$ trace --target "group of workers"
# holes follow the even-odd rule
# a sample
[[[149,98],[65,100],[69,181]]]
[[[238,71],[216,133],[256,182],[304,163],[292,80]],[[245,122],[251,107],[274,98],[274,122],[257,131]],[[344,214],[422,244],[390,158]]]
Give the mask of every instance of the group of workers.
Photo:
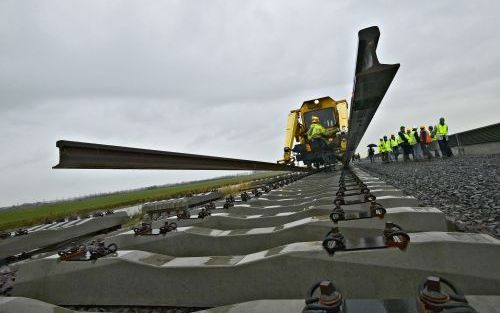
[[[421,125],[419,129],[410,127],[401,126],[397,135],[393,134],[389,137],[384,135],[379,141],[377,147],[383,163],[388,163],[393,161],[398,162],[399,155],[402,154],[405,162],[410,160],[410,155],[414,161],[426,159],[430,159],[434,157],[450,157],[453,155],[451,150],[448,145],[448,126],[445,122],[445,118],[440,117],[438,125],[425,127],[425,125]],[[307,132],[308,139],[312,142],[317,141],[320,147],[328,145],[324,139],[327,134],[326,130],[319,122],[319,117],[313,116],[311,122],[312,122]],[[374,162],[375,151],[371,145],[368,151],[368,156],[372,163]]]
[[[445,120],[442,116],[436,126],[428,126],[428,129],[422,124],[419,129],[415,128],[401,126],[397,135],[391,134],[390,138],[383,136],[379,141],[377,147],[383,163],[388,163],[393,161],[398,162],[398,157],[401,153],[405,162],[410,160],[410,154],[413,160],[422,160],[426,158],[430,159],[434,157],[450,157],[453,155],[451,150],[448,145],[448,126],[445,122]],[[371,162],[374,163],[375,150],[371,146],[368,151],[368,156]]]

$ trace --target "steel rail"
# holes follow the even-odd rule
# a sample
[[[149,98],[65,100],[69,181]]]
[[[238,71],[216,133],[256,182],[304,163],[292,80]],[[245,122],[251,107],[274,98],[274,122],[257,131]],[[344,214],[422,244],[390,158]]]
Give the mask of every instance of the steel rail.
[[[375,26],[363,29],[358,32],[359,39],[354,82],[353,93],[350,109],[348,139],[347,148],[343,158],[343,163],[347,164],[350,160],[370,123],[400,66],[400,64],[383,64],[379,63],[376,51],[380,34],[378,27]]]
[[[302,167],[283,165],[266,162],[219,157],[154,150],[143,149],[109,145],[69,141],[59,141],[55,144],[59,149],[60,160],[58,165],[54,166],[55,169],[133,169],[137,170],[141,169],[152,170],[255,170],[278,171],[309,171],[309,169]]]

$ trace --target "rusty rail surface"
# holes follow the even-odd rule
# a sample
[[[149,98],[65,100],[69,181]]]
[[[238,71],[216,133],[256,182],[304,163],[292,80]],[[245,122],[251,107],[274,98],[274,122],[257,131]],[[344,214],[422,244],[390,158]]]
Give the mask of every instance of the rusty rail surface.
[[[126,147],[69,141],[58,141],[55,145],[59,148],[60,160],[59,164],[53,167],[56,169],[129,169],[168,170],[255,170],[278,171],[309,171],[309,169],[302,167],[282,165],[274,163],[228,158],[200,155],[154,150],[142,149]]]

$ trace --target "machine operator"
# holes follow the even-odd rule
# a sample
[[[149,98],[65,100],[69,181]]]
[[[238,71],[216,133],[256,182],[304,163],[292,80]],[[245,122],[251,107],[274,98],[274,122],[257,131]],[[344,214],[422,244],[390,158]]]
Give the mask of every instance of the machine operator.
[[[323,138],[323,136],[326,136],[326,131],[324,127],[319,123],[319,118],[315,116],[313,116],[311,120],[311,125],[307,133],[307,138],[311,141],[316,138]]]
[[[325,129],[319,122],[319,118],[315,116],[313,116],[311,120],[311,124],[309,129],[307,132],[307,137],[310,142],[317,145],[319,148],[323,148],[327,145],[326,141],[324,139],[327,135],[327,133]]]

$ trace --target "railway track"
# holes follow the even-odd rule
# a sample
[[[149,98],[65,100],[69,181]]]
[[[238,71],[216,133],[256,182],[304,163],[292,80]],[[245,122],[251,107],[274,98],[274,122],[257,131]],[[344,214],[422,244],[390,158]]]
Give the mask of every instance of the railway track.
[[[53,221],[14,231],[3,232],[0,241],[0,266],[34,257],[40,254],[53,252],[57,250],[92,238],[119,230],[130,219],[125,211],[114,212],[109,210],[105,212],[96,211],[91,215],[85,215],[78,218],[63,218],[57,221]],[[142,211],[150,219],[157,220],[160,215],[166,216],[176,211],[192,211],[195,217],[202,210],[202,206],[207,203],[221,203],[221,209],[226,201],[223,193],[219,191],[209,192],[209,193],[194,195],[187,197],[143,204]],[[287,184],[308,174],[304,173],[288,173],[265,179],[259,179],[245,184],[246,187],[236,189],[245,193],[259,189],[266,190],[271,190]],[[242,202],[241,196],[231,195],[235,202]]]
[[[0,265],[6,264],[30,258],[39,254],[56,250],[67,245],[72,242],[76,242],[94,236],[111,232],[121,228],[122,224],[126,223],[129,218],[125,212],[119,212],[111,214],[105,215],[104,214],[72,220],[65,219],[58,222],[37,225],[24,230],[22,235],[17,235],[11,234],[6,238],[0,240]]]
[[[161,312],[176,309],[192,311],[229,305],[231,312],[261,312],[262,304],[274,312],[295,302],[295,312],[300,312],[308,289],[318,281],[329,279],[341,288],[343,297],[355,308],[364,299],[402,299],[409,312],[413,312],[417,288],[421,280],[431,275],[445,277],[458,286],[468,295],[481,295],[498,304],[500,289],[500,241],[485,235],[449,232],[444,214],[435,208],[417,207],[415,199],[354,167],[352,171],[328,170],[319,172],[246,201],[239,201],[226,210],[220,200],[209,216],[193,219],[164,218],[151,222],[151,233],[139,235],[129,230],[106,237],[105,244],[117,243],[118,252],[90,261],[61,261],[57,254],[17,265],[17,278],[11,292],[13,296],[31,298],[80,310],[103,310],[122,312],[141,309]],[[160,235],[158,230],[165,222],[177,224],[177,229]],[[267,301],[263,299],[296,299],[291,301]]]

